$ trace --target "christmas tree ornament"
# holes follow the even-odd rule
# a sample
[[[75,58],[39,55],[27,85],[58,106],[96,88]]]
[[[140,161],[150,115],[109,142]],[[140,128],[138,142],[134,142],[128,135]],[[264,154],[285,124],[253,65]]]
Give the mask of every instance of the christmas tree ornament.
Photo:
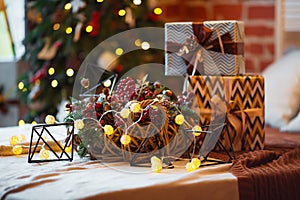
[[[27,18],[30,22],[36,23],[38,24],[42,22],[42,15],[40,11],[33,7],[33,3],[35,2],[28,2]]]
[[[41,93],[42,92],[39,84],[35,84],[31,90],[28,96],[29,99],[33,101],[37,99]]]
[[[65,18],[66,13],[65,12],[63,9],[59,9],[55,11],[51,16],[51,18],[50,18],[52,23],[54,24],[58,23],[59,24],[63,22]]]
[[[147,3],[148,9],[152,11],[156,6],[157,8],[157,0],[147,0]]]
[[[98,35],[99,34],[100,26],[99,22],[100,20],[101,15],[100,14],[98,11],[94,11],[91,16],[91,20],[88,24],[88,26],[92,27],[91,28],[90,31],[87,31],[87,28],[86,30],[89,34],[89,35],[94,37]]]
[[[78,42],[80,40],[81,32],[83,25],[83,23],[82,22],[78,22],[75,28],[75,30],[73,40],[74,42]]]
[[[59,41],[54,42],[51,46],[51,42],[50,38],[46,38],[44,48],[43,46],[42,50],[38,53],[37,58],[41,60],[50,60],[54,58],[56,56],[58,48],[60,47],[62,43]]]
[[[49,66],[45,65],[40,69],[31,77],[30,78],[29,82],[32,84],[37,82],[39,80],[45,77],[46,77],[47,73],[47,69],[48,67]]]
[[[80,0],[73,0],[70,2],[72,6],[72,12],[75,13],[76,13],[81,9],[86,7],[86,3],[84,1]]]
[[[136,23],[136,21],[131,8],[130,7],[126,7],[125,10],[126,11],[125,22],[126,23],[128,24],[130,28],[134,28]]]

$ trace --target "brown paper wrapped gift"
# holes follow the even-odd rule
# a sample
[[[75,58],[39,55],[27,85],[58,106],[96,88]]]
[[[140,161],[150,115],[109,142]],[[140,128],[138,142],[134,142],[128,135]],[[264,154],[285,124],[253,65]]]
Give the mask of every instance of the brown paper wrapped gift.
[[[195,103],[196,107],[199,109],[200,115],[200,120],[202,124],[210,124],[212,117],[217,112],[213,109],[212,100],[210,100],[216,96],[222,100],[226,106],[225,111],[225,121],[227,125],[230,136],[233,142],[234,151],[251,150],[264,149],[265,134],[264,129],[265,122],[264,121],[264,78],[259,75],[240,75],[238,76],[190,76],[190,84],[197,97]],[[229,140],[224,132],[227,129],[224,129],[221,138],[222,142],[228,150],[230,147]]]

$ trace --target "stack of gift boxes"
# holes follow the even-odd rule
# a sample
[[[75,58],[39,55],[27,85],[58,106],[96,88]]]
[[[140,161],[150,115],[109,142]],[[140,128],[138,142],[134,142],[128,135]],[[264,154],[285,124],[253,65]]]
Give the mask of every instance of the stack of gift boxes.
[[[237,21],[206,21],[202,22],[165,23],[165,30],[166,65],[165,72],[166,76],[184,76],[188,75],[188,81],[191,89],[196,95],[196,104],[199,114],[201,124],[209,125],[212,121],[216,109],[213,100],[217,96],[226,105],[224,122],[228,128],[223,130],[221,139],[226,148],[230,149],[230,141],[228,137],[232,140],[233,147],[235,151],[256,150],[264,148],[265,133],[264,132],[264,79],[261,75],[255,74],[248,74],[245,72],[244,51],[244,26],[243,22]],[[224,132],[228,131],[229,136]]]

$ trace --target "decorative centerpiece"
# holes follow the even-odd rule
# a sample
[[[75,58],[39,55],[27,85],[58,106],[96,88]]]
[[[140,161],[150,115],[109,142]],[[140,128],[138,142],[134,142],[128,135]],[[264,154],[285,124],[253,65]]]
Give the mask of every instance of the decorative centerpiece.
[[[73,100],[73,104],[65,106],[71,111],[64,121],[68,122],[74,121],[74,126],[78,131],[75,137],[75,143],[80,156],[90,155],[91,159],[97,159],[109,161],[130,161],[132,165],[148,162],[152,156],[167,157],[174,157],[178,158],[187,153],[195,135],[199,136],[202,130],[199,124],[199,116],[189,107],[193,94],[187,92],[179,96],[175,95],[172,90],[163,85],[159,82],[148,82],[145,76],[142,80],[136,81],[129,77],[120,80],[115,91],[112,91],[108,88],[103,87],[101,93],[87,99],[81,100]],[[193,134],[185,132],[185,130],[194,130]]]

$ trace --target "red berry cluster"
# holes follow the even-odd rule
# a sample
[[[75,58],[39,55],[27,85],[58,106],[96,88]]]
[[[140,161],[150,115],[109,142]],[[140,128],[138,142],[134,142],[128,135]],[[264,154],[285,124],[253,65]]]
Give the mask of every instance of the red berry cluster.
[[[127,101],[127,102],[133,99],[133,98],[136,94],[136,90],[135,81],[130,77],[126,77],[125,79],[121,79],[113,96],[117,98],[122,101]],[[118,99],[113,99],[116,100]]]

